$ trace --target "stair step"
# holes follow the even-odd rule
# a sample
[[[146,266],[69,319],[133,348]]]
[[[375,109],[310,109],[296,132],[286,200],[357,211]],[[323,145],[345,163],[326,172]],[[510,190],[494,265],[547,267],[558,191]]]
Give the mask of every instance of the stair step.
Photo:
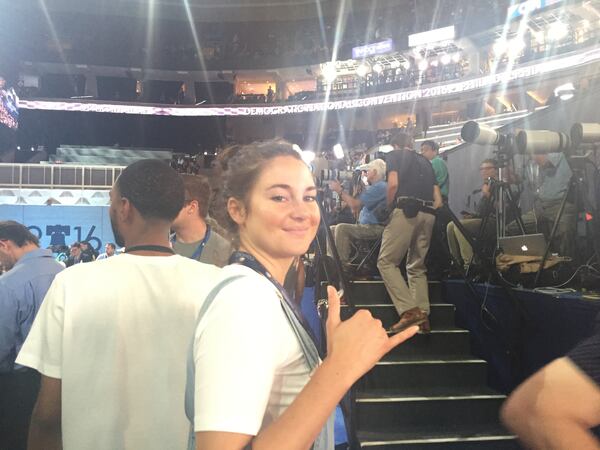
[[[427,334],[417,334],[407,341],[401,344],[390,351],[389,355],[424,355],[457,354],[469,355],[470,351],[470,337],[468,331],[462,329],[451,327],[442,327],[440,328],[432,329],[431,333]]]
[[[371,280],[369,281],[357,280],[351,282],[351,292],[352,298],[355,304],[390,304],[392,303],[382,280]],[[429,299],[430,303],[443,303],[442,294],[442,284],[438,281],[431,281],[428,283],[429,287]]]
[[[487,363],[483,360],[473,358],[463,355],[432,355],[428,357],[424,355],[391,355],[385,357],[382,361],[378,362],[373,369],[364,375],[357,387],[359,390],[372,388],[391,389],[402,387],[412,388],[413,387],[434,385],[444,387],[469,387],[485,386],[487,377]]]
[[[420,394],[416,391],[411,394],[402,391],[368,395],[364,392],[360,394],[355,403],[357,422],[357,429],[368,431],[382,431],[387,430],[410,431],[417,427],[423,427],[434,424],[441,429],[456,427],[462,425],[466,427],[491,425],[498,423],[498,416],[500,407],[506,397],[494,392],[490,392],[485,388],[477,390],[472,388],[460,390],[456,388],[445,392],[441,389],[436,393],[423,390]]]
[[[445,303],[435,303],[430,305],[430,313],[429,317],[432,328],[443,327],[451,327],[455,325],[454,317],[455,309],[454,305]],[[357,304],[356,309],[368,309],[373,316],[381,320],[384,327],[388,328],[400,319],[395,308],[392,304]],[[341,310],[341,314],[343,321],[351,316],[351,309],[344,305]]]
[[[498,424],[485,426],[441,428],[435,425],[419,428],[415,428],[410,431],[404,432],[391,431],[375,432],[358,431],[357,435],[361,448],[372,450],[435,450],[439,449],[464,450],[516,450],[520,448],[514,436],[510,435],[505,429]]]
[[[476,387],[470,386],[455,386],[451,387],[429,386],[404,387],[393,389],[370,389],[356,394],[356,403],[376,403],[399,402],[429,401],[442,400],[469,399],[485,399],[492,398],[503,399],[507,397],[498,393],[492,389],[485,386]]]

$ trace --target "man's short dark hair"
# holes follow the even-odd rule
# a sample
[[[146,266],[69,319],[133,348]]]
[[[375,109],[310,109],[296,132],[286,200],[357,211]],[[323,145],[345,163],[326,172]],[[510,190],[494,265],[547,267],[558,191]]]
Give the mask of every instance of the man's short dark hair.
[[[183,180],[185,188],[185,202],[186,204],[194,200],[198,202],[200,217],[206,219],[208,212],[210,202],[211,190],[208,179],[205,176],[185,174],[181,176]]]
[[[0,240],[8,240],[14,242],[18,247],[22,247],[28,243],[32,243],[39,247],[39,239],[34,235],[23,225],[15,221],[10,220],[8,221],[0,221]]]
[[[115,243],[109,242],[110,243],[105,244],[109,246],[114,250],[116,250],[116,246]]]
[[[439,146],[435,141],[431,140],[426,140],[421,143],[421,148],[424,146],[428,146],[437,154],[439,150]]]
[[[413,138],[409,134],[402,132],[398,132],[394,134],[390,140],[390,145],[401,150],[407,148],[413,148]]]
[[[128,199],[144,219],[156,219],[171,222],[177,216],[184,204],[184,184],[179,174],[167,164],[159,160],[151,159],[137,161],[125,168],[115,183],[120,195]]]

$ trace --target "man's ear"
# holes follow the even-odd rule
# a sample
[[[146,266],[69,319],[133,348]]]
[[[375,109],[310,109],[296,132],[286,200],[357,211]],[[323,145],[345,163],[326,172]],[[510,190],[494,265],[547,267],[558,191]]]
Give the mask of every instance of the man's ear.
[[[197,200],[193,200],[184,206],[185,207],[188,209],[188,214],[193,214],[191,213],[198,214],[199,206],[199,204]]]
[[[10,248],[10,241],[8,240],[0,240],[0,249],[7,250]]]
[[[239,226],[243,225],[246,219],[246,209],[244,205],[240,200],[230,197],[227,202],[227,210],[230,216],[237,225]]]
[[[135,213],[137,212],[129,200],[129,199],[123,197],[119,199],[119,206],[117,210],[117,214],[119,215],[120,220],[126,223],[130,223],[133,221]]]

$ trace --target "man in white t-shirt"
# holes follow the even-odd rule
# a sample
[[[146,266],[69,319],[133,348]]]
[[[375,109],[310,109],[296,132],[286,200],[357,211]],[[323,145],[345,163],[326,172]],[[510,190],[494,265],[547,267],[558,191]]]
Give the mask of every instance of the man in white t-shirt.
[[[154,159],[135,162],[124,170],[111,191],[110,217],[117,245],[127,247],[127,253],[93,263],[76,265],[60,274],[51,286],[17,360],[19,364],[33,368],[42,373],[41,387],[32,418],[29,436],[29,449],[95,450],[154,449],[158,450],[186,448],[190,425],[184,411],[187,354],[194,334],[196,316],[202,301],[220,274],[219,268],[173,254],[168,235],[171,222],[184,204],[184,187],[180,176],[165,164]],[[93,285],[103,288],[88,289]]]

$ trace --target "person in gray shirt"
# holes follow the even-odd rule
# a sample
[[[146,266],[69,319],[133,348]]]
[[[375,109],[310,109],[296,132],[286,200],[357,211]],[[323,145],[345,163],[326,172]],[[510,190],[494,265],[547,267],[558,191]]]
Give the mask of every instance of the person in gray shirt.
[[[173,249],[177,254],[202,262],[222,267],[226,265],[232,252],[232,244],[213,229],[207,223],[207,219],[211,190],[207,179],[202,176],[181,174],[185,187],[185,204],[171,226],[174,233],[171,238]]]
[[[525,177],[534,190],[534,208],[521,216],[527,233],[543,232],[547,237],[550,233],[553,223],[558,214],[562,200],[567,193],[572,173],[566,157],[561,153],[552,153],[548,154],[532,154],[533,165],[531,170],[526,172]],[[551,249],[563,256],[575,256],[575,242],[577,210],[572,198],[568,198],[552,244]],[[508,231],[512,234],[518,231],[517,223],[511,223]]]

